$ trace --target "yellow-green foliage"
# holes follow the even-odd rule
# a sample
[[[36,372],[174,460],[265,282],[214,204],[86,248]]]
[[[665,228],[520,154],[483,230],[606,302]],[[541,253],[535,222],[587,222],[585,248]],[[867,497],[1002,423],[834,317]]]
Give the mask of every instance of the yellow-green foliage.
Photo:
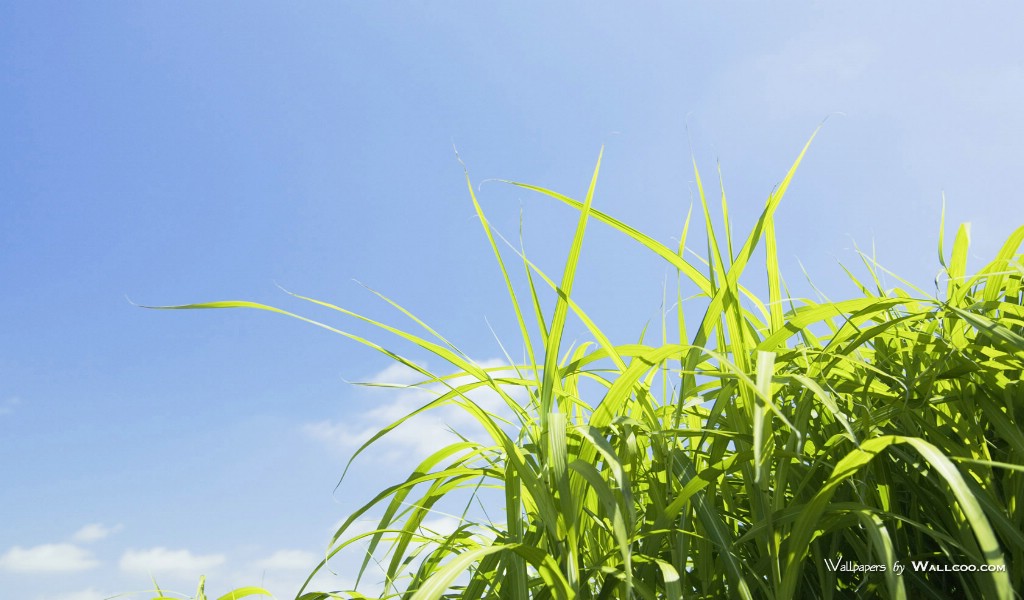
[[[447,390],[422,410],[455,405],[474,417],[486,434],[439,450],[347,520],[335,534],[327,558],[357,540],[368,545],[387,573],[383,596],[424,600],[440,598],[847,598],[1010,598],[1024,586],[1024,433],[1019,420],[1024,414],[1023,226],[1014,233],[994,260],[974,275],[966,274],[967,230],[961,227],[948,259],[939,247],[947,288],[938,299],[915,288],[884,290],[871,260],[858,297],[833,302],[787,299],[776,256],[773,216],[803,155],[803,150],[744,240],[715,232],[696,165],[694,170],[707,229],[707,261],[690,262],[679,248],[673,250],[591,206],[601,160],[583,202],[534,186],[509,182],[578,209],[579,218],[568,261],[557,285],[522,254],[515,257],[528,289],[517,291],[505,256],[470,184],[469,191],[512,301],[527,361],[504,368],[480,368],[423,323],[427,337],[379,323],[326,303],[304,298],[371,324],[443,360],[451,370],[438,375],[378,344],[323,323],[298,317],[376,349],[422,373],[423,384]],[[678,310],[662,323],[660,341],[614,344],[583,311],[587,299],[570,296],[585,230],[596,219],[665,259],[679,274]],[[479,493],[493,522],[466,522],[449,535],[428,535],[420,526],[437,502]],[[594,341],[567,351],[561,335],[571,313],[585,326]],[[993,572],[931,572],[911,569],[912,559],[943,565],[990,565]],[[472,399],[482,388],[504,399],[511,424]],[[349,526],[370,510],[382,515],[376,530],[350,538]],[[883,573],[829,569],[825,559],[888,567]],[[296,315],[252,302],[222,302],[168,308],[249,307]],[[757,298],[740,279],[767,276],[768,301]],[[557,299],[547,318],[536,285],[553,287]],[[700,322],[687,324],[682,307],[703,302]],[[301,592],[302,600],[348,597],[354,592]],[[768,257],[763,268],[752,263],[759,245]],[[375,435],[358,455],[411,415]]]

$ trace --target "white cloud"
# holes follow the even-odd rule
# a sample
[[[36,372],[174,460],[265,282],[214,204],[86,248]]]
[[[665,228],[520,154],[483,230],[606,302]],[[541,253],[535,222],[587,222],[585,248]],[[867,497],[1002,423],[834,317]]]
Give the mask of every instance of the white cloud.
[[[73,542],[88,543],[103,539],[114,533],[119,532],[123,526],[119,524],[111,527],[107,527],[101,523],[92,523],[84,526],[75,533],[72,537]]]
[[[410,414],[448,390],[444,384],[433,384],[428,386],[400,388],[371,388],[371,395],[381,399],[370,409],[341,420],[325,420],[305,425],[303,430],[307,436],[323,443],[333,450],[350,453],[384,427]],[[390,432],[378,442],[374,455],[375,461],[392,462],[412,458],[417,461],[458,440],[452,429],[471,439],[485,439],[483,430],[472,415],[457,407],[445,406],[421,413]],[[424,380],[422,376],[404,365],[394,364],[371,376],[368,381],[404,385]],[[467,394],[473,401],[491,413],[508,416],[509,411],[499,394],[488,388],[480,388]],[[521,403],[528,396],[522,387],[511,387],[504,391]],[[503,366],[505,361],[491,359],[477,362],[481,368],[493,368]],[[454,387],[470,382],[470,377],[448,380],[448,384]]]
[[[304,433],[310,437],[334,448],[348,450],[353,449],[373,435],[376,430],[368,427],[354,427],[346,423],[325,420],[319,422],[306,424],[303,428]]]
[[[91,552],[68,543],[46,544],[28,548],[16,546],[0,556],[0,569],[19,572],[69,572],[89,570],[99,565],[99,561],[94,558]]]
[[[448,516],[440,516],[435,518],[425,520],[421,523],[420,528],[421,532],[430,535],[437,535],[443,537],[451,534],[460,526],[460,521],[454,517]]]
[[[262,569],[275,570],[304,570],[311,571],[321,560],[320,556],[307,551],[297,550],[281,550],[264,559],[255,562],[255,566]]]
[[[342,539],[350,539],[370,532],[376,529],[379,524],[379,517],[371,517],[364,515],[362,519],[358,519],[354,522],[346,529]],[[330,532],[333,537],[347,519],[338,519],[331,528]],[[322,555],[318,558],[323,558]]]
[[[212,569],[221,565],[226,561],[223,554],[201,555],[195,555],[187,550],[171,550],[161,547],[157,547],[146,550],[128,550],[122,555],[119,565],[122,571],[141,574],[160,573],[190,577],[197,577]]]
[[[423,374],[399,362],[395,362],[372,376],[369,381],[374,383],[395,384],[413,384],[428,379]]]

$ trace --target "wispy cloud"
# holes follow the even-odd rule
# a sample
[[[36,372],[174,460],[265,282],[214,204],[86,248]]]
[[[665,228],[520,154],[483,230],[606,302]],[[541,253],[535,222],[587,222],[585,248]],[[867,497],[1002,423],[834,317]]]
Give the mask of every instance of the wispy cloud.
[[[433,384],[420,387],[401,387],[420,382],[426,379],[414,370],[396,363],[372,375],[367,381],[377,384],[393,384],[400,387],[372,389],[371,394],[380,400],[374,407],[361,413],[336,420],[330,419],[304,425],[303,431],[306,435],[337,451],[352,452],[384,427],[407,416],[448,390],[447,385]],[[393,430],[378,442],[374,457],[378,461],[393,462],[410,457],[425,457],[446,445],[459,440],[453,431],[470,436],[483,431],[471,415],[456,407],[445,406],[433,409],[411,418],[401,426]],[[499,394],[492,389],[482,387],[466,395],[491,413],[507,415],[508,410]],[[522,388],[505,388],[506,393],[521,402],[527,396]],[[481,368],[493,368],[505,365],[504,361],[491,359],[477,362]],[[467,383],[469,378],[456,378],[447,383],[456,386]]]
[[[221,554],[201,555],[196,555],[187,550],[171,550],[161,547],[157,547],[146,550],[128,550],[122,555],[119,564],[121,570],[129,573],[140,574],[167,574],[187,577],[198,576],[225,563],[225,556]]]
[[[106,526],[101,523],[92,523],[84,526],[75,533],[72,537],[73,541],[81,543],[88,543],[97,541],[105,538],[121,530],[123,526],[119,524],[109,527]]]
[[[230,589],[248,586],[257,586],[266,590],[279,599],[294,598],[313,570],[324,558],[324,552],[298,549],[283,549],[270,553],[251,556],[249,560],[239,561],[232,560],[230,568],[217,569],[215,580],[219,589]],[[342,590],[351,589],[362,557],[359,553],[342,552],[330,567],[319,571],[312,579],[306,588],[307,592],[315,590]],[[208,577],[208,581],[212,586],[215,579]]]
[[[45,544],[29,548],[15,546],[0,556],[0,569],[17,572],[71,572],[84,571],[97,567],[100,563],[89,551],[69,543]]]
[[[420,526],[420,531],[425,534],[432,535],[437,535],[443,537],[451,534],[459,527],[460,521],[454,517],[450,516],[440,516],[435,518],[424,520]]]
[[[258,568],[270,570],[302,570],[311,571],[321,559],[323,557],[310,552],[299,550],[280,550],[268,557],[257,561],[253,564]]]
[[[415,370],[401,363],[396,362],[383,369],[375,374],[370,378],[370,382],[388,384],[413,384],[424,380],[424,376]]]

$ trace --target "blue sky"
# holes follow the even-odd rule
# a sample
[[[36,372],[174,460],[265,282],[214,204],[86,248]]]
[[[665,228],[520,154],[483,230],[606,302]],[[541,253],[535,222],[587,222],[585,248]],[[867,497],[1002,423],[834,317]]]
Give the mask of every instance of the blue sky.
[[[752,2],[652,3],[640,9],[604,3],[514,3],[8,2],[0,6],[0,406],[0,598],[90,600],[148,587],[151,573],[164,588],[190,593],[203,572],[213,593],[262,581],[282,599],[293,593],[340,520],[370,492],[401,476],[403,461],[425,447],[423,429],[394,437],[331,494],[355,440],[423,399],[411,394],[354,388],[345,381],[400,377],[380,355],[298,322],[254,311],[154,312],[131,306],[248,298],[328,317],[286,296],[273,283],[393,322],[402,322],[354,278],[404,303],[481,362],[501,356],[487,323],[507,342],[516,338],[501,280],[473,212],[453,144],[476,180],[514,178],[581,197],[602,144],[606,149],[595,205],[666,242],[677,236],[694,188],[690,149],[710,180],[720,160],[737,231],[745,230],[816,126],[828,116],[778,215],[783,273],[798,284],[801,264],[830,296],[855,293],[836,263],[857,264],[853,246],[875,250],[881,264],[927,288],[938,270],[936,245],[943,192],[949,223],[971,221],[974,259],[985,260],[1024,219],[1024,111],[1023,9],[1016,3]],[[626,240],[596,225],[587,232],[578,299],[616,341],[630,341],[658,309],[666,268]],[[576,219],[569,209],[490,181],[479,197],[498,228],[514,237],[522,209],[527,249],[545,268],[557,273]],[[338,562],[339,583],[351,576],[352,563]]]

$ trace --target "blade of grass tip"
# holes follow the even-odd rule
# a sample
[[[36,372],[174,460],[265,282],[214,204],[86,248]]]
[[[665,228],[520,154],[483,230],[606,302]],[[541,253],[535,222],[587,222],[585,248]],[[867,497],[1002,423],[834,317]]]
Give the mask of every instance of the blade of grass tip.
[[[773,217],[766,222],[765,229],[766,263],[769,295],[770,325],[770,331],[775,331],[782,327],[784,320],[782,305],[781,284],[781,276],[778,259],[776,232]]]
[[[467,393],[477,387],[488,386],[487,382],[479,380],[454,388],[444,378],[431,375],[426,371],[422,371],[433,378],[430,383],[438,382],[449,387],[449,391],[442,394],[433,400],[409,412],[390,424],[381,428],[359,446],[346,463],[341,476],[335,487],[335,491],[340,488],[349,470],[359,456],[373,445],[379,439],[409,420],[420,414],[441,406],[455,399],[460,397],[468,401]],[[510,407],[515,405],[510,399],[506,399]]]
[[[970,223],[964,223],[960,225],[954,241],[949,268],[947,270],[950,280],[947,285],[947,299],[953,299],[956,295],[957,290],[961,287],[965,273],[968,250],[970,239]]]
[[[716,160],[721,194],[721,200],[723,219],[723,223],[726,239],[730,266],[735,256],[733,246],[731,231],[731,226],[728,212],[726,195],[723,176],[720,161]]]
[[[842,270],[846,273],[848,277],[860,291],[862,295],[870,297],[875,295],[875,293],[868,289],[856,276],[856,275],[840,262],[836,262]],[[801,268],[806,276],[806,271],[801,263]]]
[[[456,157],[463,168],[469,193],[475,210],[482,224],[484,231],[503,276],[509,296],[512,302],[522,337],[531,363],[536,364],[533,352],[533,348],[528,329],[511,280],[501,254],[493,237],[491,226],[478,200],[469,175],[468,169],[456,150]]]
[[[772,195],[777,197],[780,200],[787,190],[790,183],[799,165],[802,161],[811,144],[820,131],[824,124],[824,120],[815,130],[807,141],[796,159],[777,189]]]
[[[519,255],[523,261],[524,270],[526,275],[537,322],[541,335],[542,339],[546,339],[548,335],[548,329],[534,281],[532,273],[527,260],[524,242],[523,229],[523,214],[522,207],[520,207],[519,230]],[[506,244],[510,245],[506,239]]]
[[[861,251],[855,240],[851,240],[853,243],[854,250],[871,276],[875,285],[877,296],[886,296],[885,286],[877,271],[877,263],[866,253]]]
[[[446,338],[411,312],[387,296],[358,280],[353,281],[372,293],[402,313],[455,352],[468,360],[468,356]],[[277,286],[284,291],[289,292],[284,287]]]
[[[728,279],[715,294],[709,294],[712,298],[707,307],[704,317],[692,343],[695,347],[703,347],[708,341],[713,330],[724,312],[727,296],[732,296],[739,285],[738,279],[752,256],[763,233],[766,223],[772,218],[790,183],[811,144],[821,128],[820,124],[805,145],[782,181],[770,195],[760,217],[734,261],[728,273]],[[692,351],[683,370],[690,371],[694,370],[695,362],[700,355]],[[741,361],[743,357],[733,357]]]
[[[688,235],[688,231],[692,215],[693,204],[692,201],[689,205],[687,213],[679,241],[677,252],[679,258],[683,258],[685,251],[685,246]],[[679,270],[678,265],[676,270]]]
[[[802,307],[790,317],[783,327],[766,338],[758,345],[758,349],[774,351],[784,344],[787,339],[813,324],[837,317],[846,319],[846,315],[860,311],[868,311],[863,314],[871,314],[885,311],[891,308],[907,302],[905,298],[892,298],[878,299],[873,298],[859,298],[824,304],[814,304]]]
[[[688,342],[682,290],[681,271],[676,265],[677,305],[678,344],[684,344]],[[683,375],[680,380],[679,395],[679,400],[676,404],[677,408],[674,423],[677,425],[681,416],[681,407],[685,399],[687,391],[695,387],[694,377],[690,375]],[[681,260],[685,252],[685,246],[692,215],[693,204],[690,202],[680,237],[678,248],[678,255]],[[685,366],[685,358],[680,356],[679,361],[680,370]]]
[[[868,257],[865,255],[864,260],[868,260],[872,262],[874,268],[886,275],[888,275],[911,290],[919,294],[923,297],[927,297],[929,295],[925,291],[915,284],[897,274],[884,266],[873,257]]]
[[[1024,225],[1014,231],[1004,244],[995,258],[985,270],[994,272],[986,282],[983,297],[985,301],[992,302],[999,299],[1006,276],[1006,266],[1011,261],[1024,240]]]
[[[513,369],[519,379],[524,379],[524,378],[519,365],[513,360],[499,337],[487,318],[485,316],[484,321],[499,347],[502,354],[506,359],[508,363]]]
[[[695,158],[691,156],[693,171],[699,199],[701,203],[704,216],[707,235],[707,241],[709,248],[708,256],[710,261],[715,268],[715,272],[719,275],[719,280],[724,280],[724,273],[727,266],[723,261],[715,233],[715,229],[711,219],[710,212],[703,187],[702,181]],[[711,283],[714,284],[713,278]]]
[[[674,251],[632,227],[596,209],[591,208],[590,213],[592,217],[625,234],[678,268],[700,288],[703,293],[710,295],[710,284],[701,271],[692,265]],[[545,195],[564,203],[578,210],[582,210],[583,204],[562,194],[538,186],[507,180],[498,180],[505,183]]]
[[[589,216],[604,149],[602,146],[591,180],[580,215],[564,271],[557,302],[548,337],[545,344],[545,356],[541,395],[541,411],[542,427],[546,427],[548,414],[552,410],[553,394],[557,373],[556,369],[562,335],[568,311],[568,300],[571,294],[585,230]]]
[[[615,350],[610,340],[578,304],[554,283],[552,279],[542,270],[524,256],[523,260],[528,269],[535,273],[553,290],[560,296],[566,296],[568,307],[587,328],[601,347],[606,350],[610,359],[614,362],[617,369],[621,372],[627,366]]]
[[[429,378],[431,382],[446,383],[420,366],[369,340],[318,321],[268,305],[247,301],[217,301],[183,305],[159,306],[137,305],[143,308],[158,310],[191,310],[247,308],[277,313],[308,323],[357,342],[373,349]],[[294,297],[338,311],[390,332],[449,362],[461,370],[480,379],[489,380],[489,375],[470,361],[466,361],[446,348],[332,304],[293,293],[286,292]]]
[[[758,312],[762,318],[758,319],[756,314],[749,311],[746,318],[750,321],[750,325],[754,331],[760,331],[766,334],[770,320],[769,310],[757,295],[741,287],[740,292]],[[780,277],[780,281],[785,288],[785,280]]]
[[[461,371],[479,379],[494,383],[488,372],[477,365],[471,360],[443,346],[341,307],[331,303],[308,297],[285,290],[289,295],[345,314],[393,334],[427,351],[448,362]],[[415,366],[416,370],[428,377],[433,381],[439,381],[436,376]],[[493,386],[494,391],[507,401],[512,401],[499,387]],[[356,336],[335,330],[333,330],[355,340],[362,340]],[[404,360],[393,355],[388,354],[397,360]],[[300,319],[315,323],[314,321],[300,317]],[[369,342],[362,342],[366,345],[376,346]]]
[[[945,258],[944,253],[945,223],[946,209],[946,199],[944,191],[942,194],[942,201],[940,217],[940,227],[938,241],[938,256],[940,264],[943,268],[948,268]]]
[[[507,405],[518,417],[527,418],[526,410],[516,400],[506,393],[495,390],[496,386],[514,386],[518,388],[528,388],[536,382],[524,377],[521,371],[534,369],[536,365],[513,364],[506,351],[505,356],[510,360],[508,364],[482,369],[489,376],[485,379],[478,379],[455,387],[451,385],[453,381],[465,378],[468,374],[464,370],[442,376],[432,375],[430,379],[408,384],[397,384],[378,382],[353,382],[342,379],[345,383],[368,387],[377,387],[424,392],[437,396],[432,404],[441,398],[465,398],[468,393],[478,387],[485,387],[497,392]],[[433,383],[440,383],[450,390],[444,393],[426,387]],[[512,377],[506,373],[513,369],[518,376]],[[499,347],[505,351],[499,340]],[[491,374],[501,374],[497,378]],[[421,406],[420,411],[427,407]]]
[[[711,289],[717,297],[719,290],[719,284],[723,288],[729,288],[733,279],[728,277],[727,268],[723,261],[711,217],[709,208],[696,161],[692,158],[694,175],[705,222],[709,273],[708,278],[711,283]],[[718,343],[717,348],[722,349],[726,347],[726,331],[721,325],[721,317],[725,316],[729,323],[729,328],[735,336],[742,336],[734,311],[728,311],[725,315],[718,315],[714,321],[713,325],[716,329]],[[734,357],[744,368],[746,356],[741,352],[736,352]],[[734,293],[727,295],[734,303],[739,301]],[[734,338],[733,342],[736,347],[742,345],[742,340]]]

